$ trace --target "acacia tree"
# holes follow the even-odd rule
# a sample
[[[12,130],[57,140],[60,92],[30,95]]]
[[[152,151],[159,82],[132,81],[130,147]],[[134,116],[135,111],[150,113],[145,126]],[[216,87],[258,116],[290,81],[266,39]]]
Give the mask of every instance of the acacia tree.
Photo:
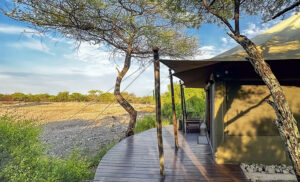
[[[245,59],[249,61],[253,66],[255,70],[267,86],[272,96],[273,101],[267,101],[273,108],[277,116],[275,123],[284,142],[294,168],[298,181],[300,180],[300,139],[299,130],[297,126],[297,122],[292,114],[284,93],[277,79],[268,65],[265,61],[261,50],[246,36],[241,34],[240,29],[240,15],[254,15],[261,16],[263,20],[270,20],[271,18],[275,18],[300,5],[299,0],[284,0],[286,1],[270,0],[263,1],[257,0],[189,0],[185,1],[177,0],[160,1],[166,3],[167,7],[170,11],[170,18],[175,22],[187,23],[190,26],[200,26],[201,23],[215,23],[224,25],[227,30],[229,30],[227,34],[240,45],[241,45],[248,55]]]
[[[178,32],[161,16],[163,12],[160,6],[154,2],[143,0],[135,1],[137,0],[15,0],[13,3],[1,8],[2,12],[9,17],[19,21],[29,22],[35,28],[42,32],[53,31],[59,32],[64,36],[80,42],[85,41],[91,42],[95,44],[103,44],[114,49],[125,56],[123,69],[119,70],[115,85],[114,94],[118,103],[130,114],[130,120],[128,128],[126,132],[126,136],[133,135],[136,121],[137,112],[123,96],[120,92],[121,81],[131,66],[132,58],[148,58],[152,53],[152,48],[154,45],[160,47],[160,53],[164,55],[173,56],[177,56],[192,55],[196,49],[196,40]]]

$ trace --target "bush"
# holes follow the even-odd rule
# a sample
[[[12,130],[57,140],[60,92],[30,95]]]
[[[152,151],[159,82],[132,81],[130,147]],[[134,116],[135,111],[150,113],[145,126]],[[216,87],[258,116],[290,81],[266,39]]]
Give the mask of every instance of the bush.
[[[92,173],[89,171],[90,163],[86,159],[81,157],[78,151],[74,151],[67,160],[52,157],[46,154],[46,148],[43,143],[40,142],[39,137],[41,130],[35,126],[30,121],[18,122],[13,121],[11,118],[5,117],[1,117],[0,120],[0,181],[5,181],[40,182],[62,181],[66,182],[70,181],[83,181],[92,177]]]
[[[137,121],[135,129],[135,134],[139,133],[152,128],[156,127],[156,120],[155,116],[151,115],[153,116],[146,116],[142,119]],[[162,124],[163,126],[171,124],[168,120],[162,120]]]
[[[201,118],[202,116],[205,112],[205,93],[203,89],[191,88],[185,88],[186,110],[188,114],[188,118]],[[171,99],[170,84],[168,87],[168,91],[163,94],[161,100],[162,98],[162,106],[163,104],[162,111],[162,116],[172,121],[172,103]],[[182,118],[181,104],[180,87],[180,85],[178,84],[174,84],[174,88],[175,108],[177,120]]]

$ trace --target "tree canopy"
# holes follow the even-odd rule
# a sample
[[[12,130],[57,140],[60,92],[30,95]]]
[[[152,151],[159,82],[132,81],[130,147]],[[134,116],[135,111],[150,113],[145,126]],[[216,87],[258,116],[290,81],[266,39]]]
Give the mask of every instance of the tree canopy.
[[[161,54],[173,56],[191,55],[195,53],[197,43],[195,37],[190,37],[180,33],[178,27],[174,28],[167,19],[164,19],[164,12],[161,6],[155,2],[144,0],[137,1],[133,0],[62,0],[18,0],[6,7],[0,9],[8,16],[16,20],[28,22],[37,29],[44,32],[54,30],[60,32],[63,36],[80,41],[87,41],[96,44],[105,44],[116,50],[124,52],[130,52],[133,57],[146,57],[152,55],[152,46],[159,46]]]

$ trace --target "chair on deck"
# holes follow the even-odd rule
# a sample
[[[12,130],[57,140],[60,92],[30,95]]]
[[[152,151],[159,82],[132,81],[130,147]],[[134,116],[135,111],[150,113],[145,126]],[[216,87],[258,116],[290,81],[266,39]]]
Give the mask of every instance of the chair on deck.
[[[200,132],[200,127],[203,121],[204,121],[202,117],[201,119],[199,118],[189,118],[189,114],[190,115],[193,113],[191,112],[187,112],[186,127],[186,132]]]

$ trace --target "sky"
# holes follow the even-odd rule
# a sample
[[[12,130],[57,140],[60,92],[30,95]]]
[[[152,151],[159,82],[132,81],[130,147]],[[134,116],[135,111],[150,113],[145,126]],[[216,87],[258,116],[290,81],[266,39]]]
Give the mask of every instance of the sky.
[[[56,94],[63,91],[76,92],[87,94],[89,90],[98,89],[96,90],[107,91],[114,86],[117,73],[116,67],[122,68],[122,61],[124,58],[120,56],[114,56],[104,45],[92,45],[86,41],[79,44],[73,40],[64,38],[57,33],[45,34],[39,34],[33,29],[29,28],[28,24],[15,21],[1,14],[0,15],[0,93],[5,94],[10,94],[15,92],[19,92],[35,94],[42,93]],[[200,29],[187,29],[186,34],[198,36],[200,48],[197,55],[193,59],[208,59],[238,45],[225,33],[227,32],[223,27],[219,27],[215,25],[203,24]],[[153,67],[151,64],[136,80],[126,91],[133,93],[138,96],[151,95],[154,85]],[[259,17],[246,16],[241,18],[241,32],[251,38],[276,24],[279,20],[262,24]],[[166,91],[169,83],[167,67],[161,65],[161,92]],[[138,71],[122,83],[121,90],[125,88],[140,73]],[[134,60],[128,75],[139,69],[139,64]]]

